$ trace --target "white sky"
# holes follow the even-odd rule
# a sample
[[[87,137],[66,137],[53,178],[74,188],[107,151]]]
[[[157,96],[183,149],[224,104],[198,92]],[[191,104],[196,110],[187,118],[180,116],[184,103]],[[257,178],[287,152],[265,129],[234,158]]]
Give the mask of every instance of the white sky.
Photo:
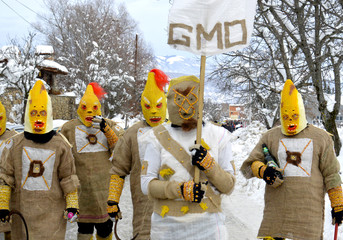
[[[143,32],[144,36],[141,36],[153,47],[156,56],[179,55],[189,57],[194,55],[188,52],[172,49],[167,43],[167,30],[168,14],[170,5],[168,0],[117,0],[117,3],[124,2],[131,16],[138,22],[140,30]],[[0,0],[0,47],[9,44],[9,39],[15,38],[20,40],[27,36],[32,29],[28,22],[35,22],[39,19],[35,12],[40,13],[44,10],[43,0]],[[38,35],[36,39],[45,39]],[[42,42],[37,44],[43,44]]]

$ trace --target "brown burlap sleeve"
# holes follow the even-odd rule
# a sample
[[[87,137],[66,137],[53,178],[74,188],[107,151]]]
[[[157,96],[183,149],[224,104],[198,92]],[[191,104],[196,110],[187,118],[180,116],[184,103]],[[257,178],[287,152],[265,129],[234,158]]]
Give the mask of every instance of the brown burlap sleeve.
[[[248,179],[249,179],[255,176],[253,175],[252,171],[251,166],[254,161],[260,161],[264,163],[264,155],[262,149],[262,144],[266,142],[266,134],[264,134],[251,152],[248,157],[243,163],[240,169],[243,175],[244,176]]]
[[[0,162],[0,179],[2,179],[5,183],[13,188],[15,187],[14,170],[14,165],[13,167],[14,161],[12,152],[14,147],[14,145],[15,147],[23,136],[23,133],[20,133],[11,138],[6,140],[3,144],[5,144],[5,146],[2,152]]]
[[[63,191],[65,195],[69,193],[74,191],[78,188],[79,184],[79,180],[76,174],[76,170],[75,165],[74,158],[72,153],[70,144],[66,141],[66,139],[59,134],[56,137],[60,138],[60,144],[59,144],[61,149],[60,162],[58,169],[58,176],[60,180],[60,184]]]
[[[125,176],[130,174],[132,162],[132,152],[131,148],[130,135],[131,131],[129,131],[124,134],[117,142],[111,157],[112,163],[112,167],[110,171],[111,176],[112,175]]]
[[[340,186],[342,182],[339,174],[340,168],[340,164],[336,157],[333,144],[333,141],[330,135],[325,132],[317,137],[320,137],[320,143],[321,141],[320,147],[322,148],[320,156],[319,168],[322,173],[323,176],[326,189],[327,190]]]

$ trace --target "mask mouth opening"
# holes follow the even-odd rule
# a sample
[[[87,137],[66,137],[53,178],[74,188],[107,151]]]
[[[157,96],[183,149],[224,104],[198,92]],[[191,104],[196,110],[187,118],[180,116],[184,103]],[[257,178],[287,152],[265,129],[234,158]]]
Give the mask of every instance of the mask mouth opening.
[[[43,121],[39,120],[38,120],[34,122],[34,131],[37,132],[41,132],[43,129],[45,125],[45,123]]]
[[[159,123],[157,122],[161,121],[162,118],[160,117],[155,117],[148,119],[153,123]]]
[[[295,131],[297,127],[297,125],[295,124],[292,124],[288,125],[288,132],[295,132]]]
[[[86,116],[85,121],[90,122],[92,122],[93,118],[94,117],[87,117]]]

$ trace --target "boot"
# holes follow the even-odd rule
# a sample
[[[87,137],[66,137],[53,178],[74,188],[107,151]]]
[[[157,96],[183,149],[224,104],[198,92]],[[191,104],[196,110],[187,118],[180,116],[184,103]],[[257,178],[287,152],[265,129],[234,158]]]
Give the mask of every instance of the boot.
[[[9,231],[10,232],[6,232],[4,233],[5,239],[6,240],[11,240],[11,232]]]
[[[91,234],[82,234],[78,233],[77,238],[77,240],[93,240],[93,235]]]
[[[112,240],[112,238],[113,234],[111,232],[110,235],[108,237],[104,238],[100,237],[101,236],[96,235],[96,239],[99,240]]]

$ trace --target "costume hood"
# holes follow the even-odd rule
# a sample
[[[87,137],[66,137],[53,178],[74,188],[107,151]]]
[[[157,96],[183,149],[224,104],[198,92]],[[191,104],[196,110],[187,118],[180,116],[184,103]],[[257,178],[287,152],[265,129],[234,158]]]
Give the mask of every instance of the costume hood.
[[[6,123],[7,119],[6,116],[6,112],[5,108],[1,102],[0,100],[0,137],[6,130]]]
[[[199,80],[196,76],[190,75],[192,76],[184,76],[177,78],[171,80],[168,91],[167,95],[168,107],[168,112],[170,121],[175,125],[180,126],[187,121],[191,121],[191,120],[196,122],[198,111],[198,100],[199,84]]]
[[[50,132],[53,128],[53,116],[51,100],[46,89],[42,80],[37,80],[31,90],[30,89],[28,100],[26,106],[25,114],[24,131],[34,134],[44,134]]]
[[[88,85],[84,94],[80,101],[77,111],[80,120],[85,126],[90,127],[92,126],[92,120],[94,116],[101,116],[101,105],[99,100],[101,100],[106,93],[98,84],[93,82]]]
[[[282,128],[282,133],[285,135],[295,135],[302,131],[307,125],[305,110],[303,102],[302,97],[291,80],[288,79],[285,83],[283,89],[281,93],[280,116]]]
[[[149,72],[147,81],[143,92],[141,96],[141,105],[143,114],[146,121],[151,127],[157,126],[165,121],[166,115],[166,107],[167,109],[166,97],[163,88],[168,82],[168,77],[162,70],[154,69]]]

